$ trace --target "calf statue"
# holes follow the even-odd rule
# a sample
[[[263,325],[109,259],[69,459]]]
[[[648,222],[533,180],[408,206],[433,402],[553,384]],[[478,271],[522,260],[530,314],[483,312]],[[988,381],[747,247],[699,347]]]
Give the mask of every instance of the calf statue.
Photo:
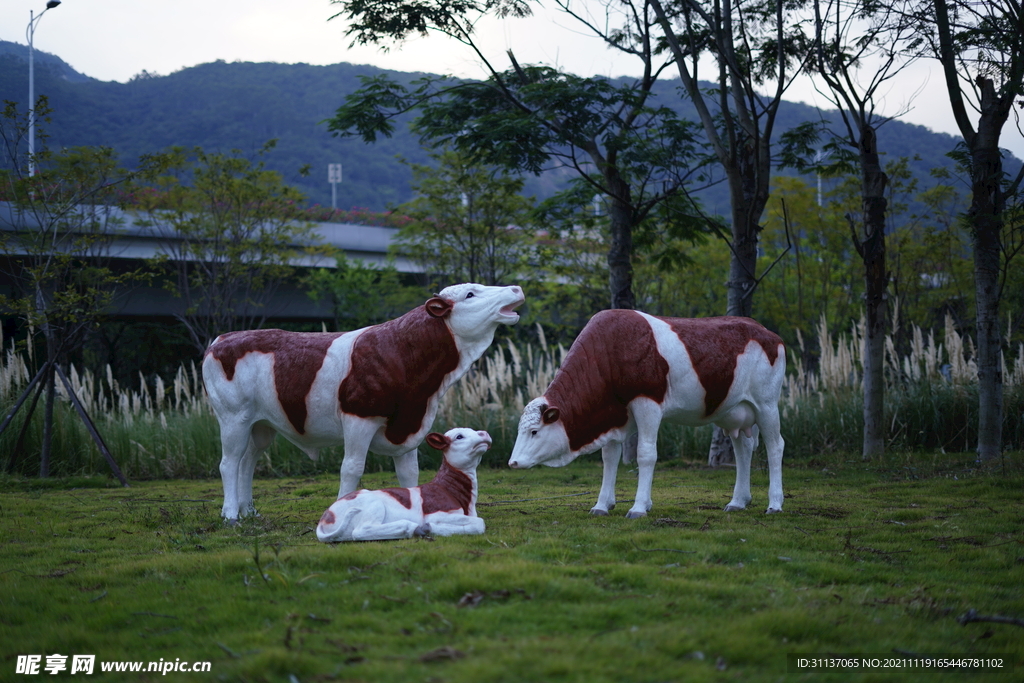
[[[441,397],[487,349],[499,324],[514,324],[520,319],[515,309],[525,301],[521,288],[461,284],[448,287],[422,305],[392,321],[344,333],[301,333],[270,329],[227,333],[216,338],[204,354],[203,381],[220,425],[222,456],[220,467],[224,490],[223,517],[230,522],[253,511],[252,482],[256,462],[278,432],[315,460],[320,449],[344,443],[339,498],[357,489],[368,451],[393,457],[400,486],[416,486],[418,474],[416,449],[432,426]]]
[[[485,533],[485,523],[476,513],[478,486],[476,471],[483,455],[493,442],[487,432],[456,427],[443,435],[433,432],[426,436],[426,443],[444,453],[444,459],[434,479],[419,487],[355,491],[341,497],[326,510],[317,527],[317,538],[324,542],[383,540],[399,539],[431,534],[441,536]]]
[[[750,501],[750,463],[759,430],[767,449],[769,476],[768,513],[781,512],[783,504],[781,467],[783,451],[778,405],[785,373],[785,348],[780,337],[749,318],[725,317],[698,319],[662,318],[631,310],[605,310],[594,316],[579,335],[544,394],[525,406],[509,465],[513,468],[527,468],[539,464],[563,467],[578,456],[601,449],[604,467],[601,491],[591,514],[606,515],[614,507],[617,466],[624,442],[636,434],[636,456],[639,473],[636,499],[626,517],[644,517],[652,507],[651,488],[657,453],[657,434],[662,420],[692,426],[716,424],[730,435],[736,456],[736,480],[732,499],[724,510],[743,510]]]

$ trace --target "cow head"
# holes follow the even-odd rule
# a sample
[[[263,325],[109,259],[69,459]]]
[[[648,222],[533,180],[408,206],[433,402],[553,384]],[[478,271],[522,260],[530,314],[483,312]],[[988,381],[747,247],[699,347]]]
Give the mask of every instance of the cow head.
[[[426,311],[433,317],[444,318],[455,336],[466,340],[487,339],[489,343],[498,324],[515,324],[519,319],[519,315],[514,310],[525,301],[522,289],[518,286],[487,286],[471,283],[448,286],[436,296],[428,300],[425,305]]]
[[[478,431],[465,428],[454,428],[443,434],[433,432],[427,435],[425,441],[432,447],[443,452],[446,460],[450,465],[460,470],[467,471],[473,470],[478,466],[483,455],[490,447],[493,442],[487,431]]]
[[[540,464],[556,467],[563,466],[574,460],[577,455],[571,452],[567,433],[558,408],[549,405],[543,396],[530,402],[525,408],[520,420],[517,438],[508,465],[513,468],[528,468]]]

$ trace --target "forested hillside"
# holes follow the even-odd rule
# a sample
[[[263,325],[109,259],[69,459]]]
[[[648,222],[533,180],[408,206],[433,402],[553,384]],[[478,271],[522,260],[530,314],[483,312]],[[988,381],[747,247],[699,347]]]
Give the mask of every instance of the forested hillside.
[[[393,137],[368,146],[359,140],[332,138],[323,121],[332,115],[346,95],[360,86],[359,77],[381,72],[376,67],[343,63],[327,66],[215,62],[188,68],[169,75],[140,74],[127,83],[103,82],[78,73],[58,57],[36,51],[36,93],[46,95],[53,110],[52,121],[44,126],[54,146],[104,145],[113,147],[128,166],[140,155],[175,145],[189,147],[198,145],[209,151],[241,150],[252,154],[271,138],[279,142],[266,159],[268,166],[281,172],[287,182],[301,189],[312,203],[331,204],[326,165],[341,162],[344,167],[344,181],[338,188],[338,208],[362,207],[377,210],[410,199],[411,171],[395,157],[422,164],[428,160],[416,137],[401,125]],[[920,156],[911,167],[923,179],[933,167],[952,164],[945,154],[955,146],[955,138],[895,120],[880,129],[880,148],[890,158]],[[0,98],[24,105],[27,99],[27,47],[0,40]],[[822,113],[806,105],[789,103],[779,117],[783,131],[802,122],[820,120]],[[665,81],[657,87],[660,100],[694,119],[690,106],[679,97],[675,81]],[[526,193],[547,196],[560,184],[561,174],[553,173],[527,182]],[[701,196],[711,212],[727,213],[728,202],[724,186],[707,191]],[[405,82],[423,74],[394,74]],[[310,175],[301,177],[300,168],[309,165]],[[1015,171],[1019,163],[1014,160],[1006,170]]]

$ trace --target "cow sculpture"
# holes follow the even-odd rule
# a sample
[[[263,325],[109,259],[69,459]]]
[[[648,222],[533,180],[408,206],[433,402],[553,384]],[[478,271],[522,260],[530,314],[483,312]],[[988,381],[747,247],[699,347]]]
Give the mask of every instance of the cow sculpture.
[[[416,448],[430,430],[441,397],[487,349],[499,324],[514,324],[520,318],[514,310],[525,301],[521,288],[461,284],[448,287],[422,305],[389,322],[344,333],[301,333],[272,330],[241,331],[220,335],[206,351],[203,363],[204,383],[220,425],[222,448],[221,473],[224,490],[222,514],[229,522],[253,512],[252,480],[257,460],[278,432],[316,460],[319,449],[344,443],[339,498],[357,489],[368,451],[393,457],[400,486],[416,486],[418,469]]]
[[[442,434],[431,432],[425,439],[428,444],[444,453],[444,460],[432,482],[417,487],[354,491],[340,498],[325,511],[317,527],[317,538],[324,542],[382,540],[400,539],[428,535],[482,534],[485,530],[485,521],[476,515],[478,485],[476,471],[482,457],[492,442],[488,432],[457,428]]]
[[[651,488],[657,453],[657,434],[662,420],[693,426],[716,423],[730,435],[736,456],[736,481],[732,499],[724,510],[743,510],[750,501],[750,462],[758,431],[766,443],[769,471],[769,513],[781,512],[783,504],[781,469],[784,443],[781,436],[778,403],[785,373],[785,350],[782,339],[751,319],[738,317],[696,319],[662,318],[631,310],[606,310],[595,315],[577,338],[544,395],[531,401],[524,409],[509,466],[523,469],[539,464],[564,466],[580,455],[601,449],[604,467],[601,491],[591,514],[606,515],[614,507],[617,466],[623,442],[635,432],[639,475],[635,502],[626,517],[644,517],[652,507]]]

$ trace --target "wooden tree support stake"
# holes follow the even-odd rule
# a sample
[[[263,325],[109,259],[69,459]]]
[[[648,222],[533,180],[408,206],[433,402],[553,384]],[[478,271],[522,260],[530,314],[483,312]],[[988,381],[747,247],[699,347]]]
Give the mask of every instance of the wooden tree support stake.
[[[38,388],[30,406],[15,447],[8,460],[7,470],[12,472],[31,418],[39,398],[45,389],[46,383],[40,381],[51,367],[61,379],[76,410],[113,473],[125,488],[129,485],[127,479],[117,464],[94,424],[82,405],[64,371],[55,362],[47,361],[38,371],[0,425],[0,435],[4,432],[27,399],[34,388]]]
[[[1010,617],[999,616],[995,615],[991,616],[979,615],[976,610],[972,608],[956,620],[962,625],[975,622],[982,622],[1001,623],[1014,625],[1024,627],[1024,619],[1018,619]]]
[[[128,481],[120,469],[89,416],[75,393],[69,380],[60,366],[55,364],[54,366],[58,375],[62,381],[70,398],[78,413],[97,446],[107,462],[113,473],[119,480],[123,486],[128,487]]]

